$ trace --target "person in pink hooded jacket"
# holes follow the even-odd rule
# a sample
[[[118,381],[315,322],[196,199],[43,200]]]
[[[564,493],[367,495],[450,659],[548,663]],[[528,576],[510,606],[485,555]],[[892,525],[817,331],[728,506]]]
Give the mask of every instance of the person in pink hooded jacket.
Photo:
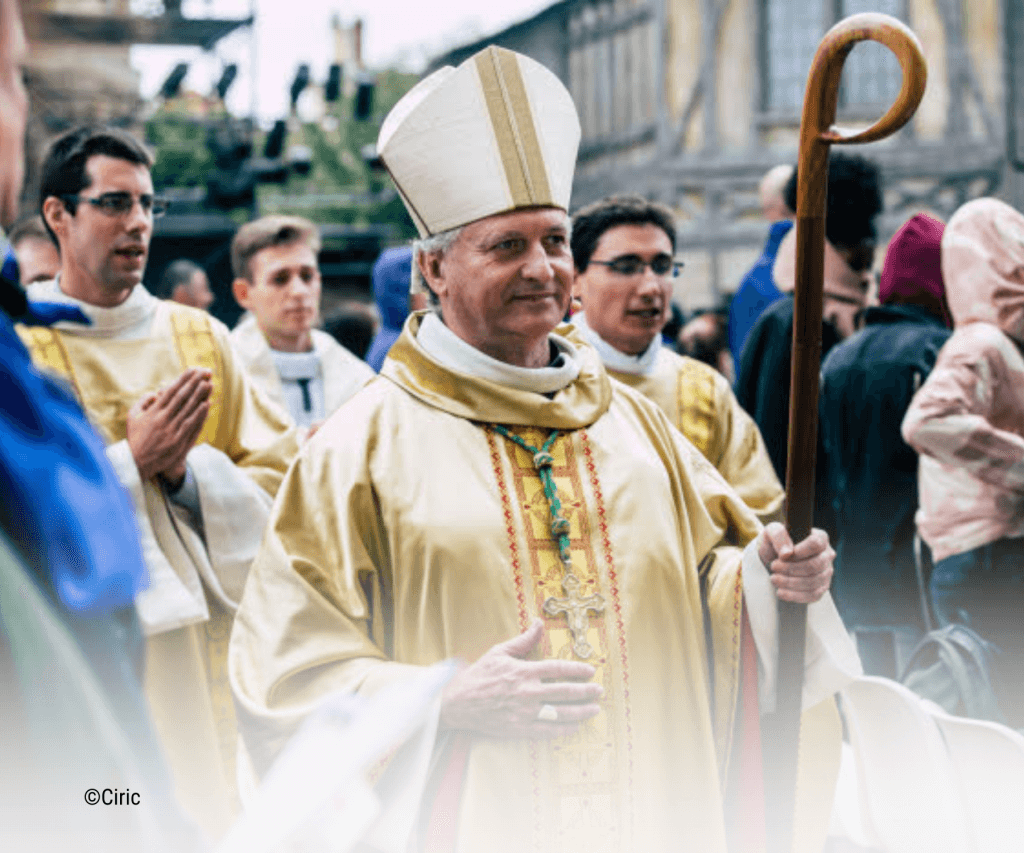
[[[948,222],[941,242],[942,270],[955,332],[941,350],[936,366],[915,396],[901,427],[905,440],[920,453],[918,529],[932,551],[935,564],[930,583],[932,602],[940,622],[968,624],[1000,649],[993,678],[1002,710],[1012,725],[1024,725],[1024,443],[1024,216],[1001,201],[985,197],[963,205]]]

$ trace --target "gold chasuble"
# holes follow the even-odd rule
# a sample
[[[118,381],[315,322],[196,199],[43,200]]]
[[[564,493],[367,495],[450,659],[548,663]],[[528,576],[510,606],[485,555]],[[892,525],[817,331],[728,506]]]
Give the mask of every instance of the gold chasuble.
[[[107,443],[108,456],[133,501],[150,583],[136,599],[136,609],[147,637],[145,687],[153,719],[183,806],[212,840],[222,835],[237,812],[235,764],[237,728],[227,675],[227,651],[233,616],[275,492],[297,448],[297,436],[282,412],[254,389],[228,342],[228,330],[204,312],[153,298],[140,284],[120,307],[104,310],[67,297],[53,281],[30,287],[31,300],[68,302],[81,308],[94,324],[59,323],[55,329],[18,327],[36,365],[61,376],[70,384],[95,428]],[[156,482],[142,481],[126,440],[126,415],[141,397],[172,382],[188,367],[210,368],[213,382],[210,413],[187,461],[198,492],[199,515],[173,503]]]
[[[608,367],[609,374],[655,402],[669,417],[671,421],[709,460],[763,523],[782,520],[784,495],[756,423],[740,406],[725,377],[711,367],[695,359],[679,355],[664,347],[659,347],[651,371],[647,373],[629,373]]]
[[[343,406],[304,447],[281,487],[235,623],[228,663],[244,738],[261,773],[302,718],[331,690],[371,693],[418,667],[456,656],[469,662],[543,618],[545,629],[539,657],[578,659],[562,599],[589,600],[578,626],[604,691],[601,713],[564,739],[528,741],[485,738],[443,731],[436,742],[433,773],[423,798],[419,850],[568,853],[632,853],[677,850],[723,853],[727,850],[726,800],[741,702],[741,638],[746,621],[741,570],[755,552],[743,550],[761,525],[715,470],[646,398],[609,380],[596,354],[567,327],[556,330],[576,347],[580,376],[552,396],[520,390],[445,368],[416,339],[422,317],[412,316],[376,379]],[[577,587],[569,589],[538,465],[550,466]],[[709,664],[698,566],[704,566],[714,650]],[[816,836],[820,850],[831,799],[831,783],[825,773]],[[838,764],[838,730],[830,730],[825,753]],[[538,450],[556,434],[540,458],[502,432]],[[823,700],[844,680],[825,677],[826,691]]]

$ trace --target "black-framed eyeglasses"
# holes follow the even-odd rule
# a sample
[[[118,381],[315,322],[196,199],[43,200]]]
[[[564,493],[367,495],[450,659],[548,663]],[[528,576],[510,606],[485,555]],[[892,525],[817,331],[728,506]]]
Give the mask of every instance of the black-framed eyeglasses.
[[[131,211],[137,198],[143,212],[157,218],[165,214],[170,206],[169,200],[150,194],[143,194],[137,197],[128,192],[108,192],[95,197],[88,197],[80,194],[61,196],[65,201],[80,202],[86,202],[96,207],[103,213],[110,216],[120,216],[125,215]]]
[[[677,277],[684,266],[684,262],[676,259],[667,254],[658,254],[648,262],[636,255],[629,254],[620,256],[608,261],[597,260],[591,259],[590,263],[605,266],[615,274],[625,276],[632,276],[641,274],[648,266],[656,276],[673,278]]]

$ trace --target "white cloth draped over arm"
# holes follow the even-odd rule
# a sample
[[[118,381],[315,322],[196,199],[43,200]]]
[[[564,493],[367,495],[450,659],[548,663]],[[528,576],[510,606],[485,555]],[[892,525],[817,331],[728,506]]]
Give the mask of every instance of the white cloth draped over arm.
[[[190,450],[187,458],[199,492],[202,532],[189,525],[187,509],[174,506],[155,482],[141,480],[127,441],[123,440],[110,445],[106,451],[122,483],[131,495],[136,511],[144,555],[150,578],[149,587],[137,597],[136,605],[145,634],[153,635],[209,619],[203,584],[232,612],[237,609],[248,570],[259,544],[273,500],[222,452],[204,444]]]
[[[806,710],[813,707],[862,675],[862,667],[853,642],[836,609],[829,593],[819,600],[807,606],[807,625],[802,708]],[[778,621],[777,600],[768,570],[761,561],[756,549],[759,539],[755,539],[744,550],[742,566],[743,592],[748,616],[758,655],[760,704],[763,713],[772,711],[775,707],[778,646]]]

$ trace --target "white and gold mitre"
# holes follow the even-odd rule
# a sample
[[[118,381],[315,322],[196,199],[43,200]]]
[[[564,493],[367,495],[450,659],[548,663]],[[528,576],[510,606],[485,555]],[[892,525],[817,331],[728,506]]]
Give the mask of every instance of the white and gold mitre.
[[[552,206],[567,210],[581,129],[571,96],[556,75],[531,58],[491,45],[456,67],[444,66],[420,82],[395,105],[382,125],[376,147],[422,237],[440,233],[485,217],[521,207]]]

